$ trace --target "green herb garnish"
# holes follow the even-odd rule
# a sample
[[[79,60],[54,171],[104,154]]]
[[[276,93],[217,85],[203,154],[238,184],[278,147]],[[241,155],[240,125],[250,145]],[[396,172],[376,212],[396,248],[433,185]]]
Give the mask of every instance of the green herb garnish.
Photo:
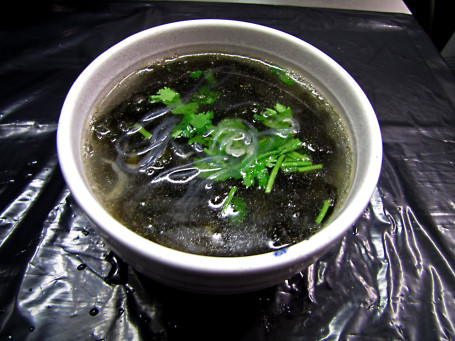
[[[285,157],[285,155],[281,155],[278,159],[271,173],[269,178],[265,189],[265,193],[270,193],[277,174]]]
[[[222,210],[222,214],[225,215],[230,205],[235,193],[237,189],[237,187],[236,186],[232,186],[230,190],[223,206]]]
[[[213,112],[209,111],[199,114],[192,111],[184,111],[183,118],[180,123],[175,126],[171,134],[171,136],[175,139],[179,137],[190,138],[201,138],[201,134],[205,132],[207,128],[211,126],[211,121],[214,115]]]
[[[137,129],[137,131],[143,135],[146,139],[150,139],[152,136],[153,135],[149,132],[143,127],[138,123],[137,123],[133,125],[133,128]]]
[[[282,170],[285,172],[301,172],[299,173],[305,172],[317,170],[319,170],[323,168],[322,164],[317,164],[315,165],[311,165],[300,167],[297,166],[297,167],[282,166]]]
[[[203,71],[199,70],[198,71],[194,71],[190,73],[190,77],[192,78],[196,78],[196,79],[201,77],[203,75]]]
[[[212,86],[216,84],[217,82],[217,81],[212,71],[211,70],[201,71],[203,70],[198,70],[190,73],[190,77],[196,79],[200,78],[203,75],[209,85]]]
[[[322,164],[313,164],[302,141],[295,137],[293,114],[291,108],[278,102],[271,108],[265,108],[259,113],[254,114],[252,118],[263,125],[264,129],[276,130],[278,134],[262,135],[255,145],[249,140],[249,136],[257,136],[257,130],[243,120],[235,118],[227,118],[214,125],[212,121],[215,115],[213,111],[208,110],[218,99],[221,94],[213,89],[217,82],[215,76],[211,70],[190,72],[190,78],[196,79],[204,76],[207,85],[201,86],[191,98],[188,103],[182,103],[180,94],[172,89],[165,87],[149,98],[149,103],[161,103],[167,106],[172,114],[179,115],[183,118],[172,130],[171,137],[175,139],[185,138],[188,144],[200,144],[207,155],[207,159],[196,160],[196,166],[200,171],[198,176],[216,181],[225,181],[229,179],[240,180],[246,188],[257,187],[269,194],[272,190],[280,171],[285,173],[314,171],[322,169]],[[247,208],[242,198],[235,195],[238,186],[232,186],[221,210],[222,216],[226,216],[234,222],[240,222],[246,214]],[[271,68],[271,72],[275,73],[286,85],[292,85],[294,81],[284,70],[277,68]],[[315,221],[321,223],[332,201],[327,200]],[[152,135],[139,125],[135,126],[146,139]],[[201,107],[208,111],[200,111]]]
[[[163,87],[165,88],[160,89],[156,95],[154,95],[150,96],[149,101],[151,103],[162,103],[168,106],[176,106],[180,104],[181,104],[180,97],[178,93],[167,87]]]
[[[322,207],[320,212],[315,220],[315,221],[317,224],[321,224],[323,220],[326,215],[329,208],[331,204],[331,200],[325,200]]]
[[[202,86],[194,96],[193,95],[192,101],[200,104],[207,105],[211,105],[215,103],[215,102],[218,98],[220,94],[221,93],[212,90],[205,86]]]
[[[244,201],[241,197],[235,196],[232,200],[231,204],[233,207],[233,214],[229,217],[232,222],[238,224],[242,222],[247,213],[247,209],[246,205]]]
[[[292,112],[290,107],[287,107],[277,102],[273,109],[267,108],[261,115],[255,114],[254,117],[256,118],[268,127],[272,128],[281,129],[288,128],[292,127],[292,121],[293,117]]]
[[[204,72],[204,76],[209,85],[215,85],[217,82],[215,77],[212,71],[211,70],[207,70]]]
[[[285,70],[275,67],[271,67],[270,70],[272,73],[277,74],[279,79],[286,85],[293,85],[295,81]]]

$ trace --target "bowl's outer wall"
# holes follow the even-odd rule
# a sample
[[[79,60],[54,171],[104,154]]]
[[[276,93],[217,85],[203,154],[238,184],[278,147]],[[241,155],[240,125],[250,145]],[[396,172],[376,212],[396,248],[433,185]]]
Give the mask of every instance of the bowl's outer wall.
[[[58,154],[65,180],[78,203],[99,228],[102,236],[122,258],[145,274],[164,283],[181,289],[210,293],[235,293],[256,290],[279,283],[312,263],[341,238],[360,215],[368,203],[378,180],[382,158],[382,145],[379,127],[375,114],[366,96],[354,80],[333,60],[310,45],[294,37],[279,31],[254,24],[224,20],[194,20],[160,26],[139,33],[112,47],[91,63],[75,82],[65,101],[59,123],[57,138]],[[340,209],[329,225],[311,238],[289,248],[278,256],[272,253],[257,256],[223,258],[192,255],[169,249],[151,242],[135,234],[114,220],[95,199],[90,191],[82,164],[83,154],[82,145],[89,118],[98,104],[116,84],[129,74],[157,60],[183,53],[196,53],[203,51],[236,53],[263,59],[298,72],[306,78],[328,98],[344,119],[351,136],[354,158],[352,188],[346,200],[349,204]]]

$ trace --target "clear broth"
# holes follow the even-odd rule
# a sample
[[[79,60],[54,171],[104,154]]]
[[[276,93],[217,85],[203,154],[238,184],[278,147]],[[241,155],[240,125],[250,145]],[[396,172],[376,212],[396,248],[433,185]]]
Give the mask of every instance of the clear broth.
[[[342,119],[322,94],[300,76],[278,67],[256,59],[219,53],[207,53],[194,55],[180,56],[151,65],[131,75],[126,99],[114,105],[102,105],[92,117],[84,145],[86,174],[94,194],[110,214],[120,222],[140,235],[162,245],[186,252],[214,256],[244,256],[274,251],[302,241],[318,231],[342,203],[351,181],[352,154],[349,136]],[[188,139],[181,136],[177,138],[170,137],[183,116],[174,114],[162,103],[150,103],[149,98],[164,87],[168,87],[180,94],[182,103],[187,103],[203,86],[218,94],[214,103],[200,104],[198,112],[213,111],[212,125],[217,126],[226,119],[241,121],[258,139],[272,133],[257,117],[268,108],[274,108],[277,102],[291,109],[296,122],[293,136],[303,142],[305,151],[315,164],[323,164],[323,169],[305,172],[287,172],[279,170],[270,193],[265,193],[264,186],[245,186],[241,178],[229,177],[223,181],[215,181],[197,174],[196,161],[208,157],[200,144],[188,144]],[[224,207],[230,191],[235,186],[237,190],[234,195],[242,200],[246,213],[242,219],[231,219],[229,208]],[[155,149],[149,146],[149,139],[134,128],[138,123],[148,132],[163,139]],[[315,222],[323,204],[329,198],[331,205],[322,223]],[[117,100],[112,98],[103,102],[110,103]]]

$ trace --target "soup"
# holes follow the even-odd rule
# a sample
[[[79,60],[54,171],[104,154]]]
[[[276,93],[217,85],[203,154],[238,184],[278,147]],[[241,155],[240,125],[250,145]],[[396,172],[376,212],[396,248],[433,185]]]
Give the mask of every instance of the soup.
[[[254,58],[218,53],[204,53],[180,56],[158,62],[132,74],[110,93],[92,116],[84,145],[84,166],[92,191],[109,213],[120,222],[140,235],[164,246],[191,253],[213,256],[243,256],[276,251],[304,240],[321,229],[343,200],[351,180],[352,155],[349,136],[339,115],[321,93],[300,76],[280,67]]]

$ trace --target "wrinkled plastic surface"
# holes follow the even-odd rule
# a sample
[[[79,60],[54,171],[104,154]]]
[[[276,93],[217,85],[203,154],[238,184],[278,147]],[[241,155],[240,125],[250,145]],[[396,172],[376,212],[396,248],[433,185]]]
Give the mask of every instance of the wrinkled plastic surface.
[[[455,338],[455,184],[455,79],[428,38],[412,17],[408,15],[274,6],[167,2],[130,2],[72,6],[60,1],[29,9],[27,18],[15,13],[16,23],[3,29],[0,38],[0,340],[203,340],[447,340]],[[338,61],[361,85],[375,108],[383,133],[384,155],[382,175],[369,207],[348,234],[318,262],[276,287],[245,295],[214,297],[181,292],[157,283],[138,273],[110,252],[73,200],[59,170],[55,146],[55,137],[60,108],[67,92],[77,76],[97,55],[125,37],[147,28],[170,22],[195,18],[223,18],[249,21],[277,28],[306,40]]]

